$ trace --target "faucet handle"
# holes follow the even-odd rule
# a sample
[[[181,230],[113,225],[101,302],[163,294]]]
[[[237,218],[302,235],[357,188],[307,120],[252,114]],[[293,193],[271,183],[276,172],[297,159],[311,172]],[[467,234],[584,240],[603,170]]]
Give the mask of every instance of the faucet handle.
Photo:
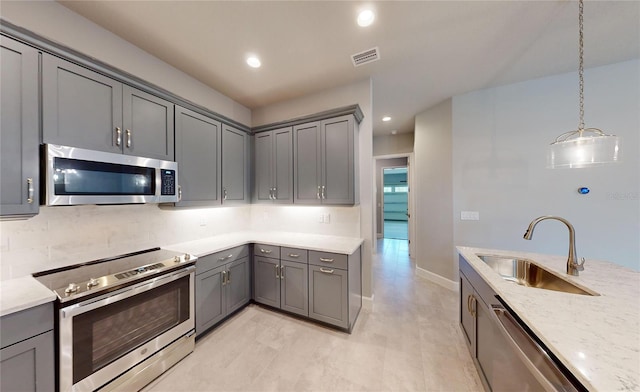
[[[585,270],[584,269],[585,258],[583,256],[580,263],[576,263],[575,266],[576,270],[581,271]]]

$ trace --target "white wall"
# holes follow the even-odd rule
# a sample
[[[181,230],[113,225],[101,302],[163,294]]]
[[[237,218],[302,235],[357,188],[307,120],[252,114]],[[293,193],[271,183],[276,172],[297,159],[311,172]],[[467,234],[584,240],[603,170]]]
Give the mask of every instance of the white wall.
[[[251,224],[263,226],[264,211],[279,217],[278,225],[282,227],[300,228],[324,234],[333,234],[346,233],[346,228],[359,227],[358,234],[351,234],[365,239],[362,255],[363,261],[363,295],[370,298],[373,294],[371,261],[372,247],[374,237],[373,210],[372,108],[372,93],[371,80],[367,80],[324,91],[319,93],[253,110],[253,127],[285,120],[353,104],[359,104],[365,117],[359,127],[359,174],[360,206],[333,208],[340,220],[336,226],[332,223],[323,226],[316,223],[318,211],[315,207],[285,206],[273,206],[266,210],[262,207],[257,207]]]
[[[135,46],[103,28],[54,1],[2,1],[0,12],[2,18],[12,23],[129,73],[167,90],[185,99],[246,125],[251,126],[251,111],[247,108]]]
[[[585,122],[587,127],[601,128],[622,138],[623,161],[619,164],[585,169],[546,169],[546,146],[560,134],[578,128],[578,81],[576,73],[563,74],[470,93],[453,98],[453,148],[454,236],[456,245],[463,245],[531,251],[564,255],[568,250],[568,231],[560,222],[545,221],[539,224],[531,241],[521,239],[532,218],[542,215],[559,215],[569,220],[576,228],[576,243],[578,256],[588,259],[602,259],[640,270],[640,153],[640,60],[635,60],[585,70]],[[460,210],[480,211],[480,221],[459,221]],[[583,186],[590,187],[589,195],[579,195],[577,189]]]
[[[396,154],[409,153],[414,151],[414,133],[401,133],[403,134],[380,136],[375,136],[373,139],[373,155],[376,156],[391,155]]]
[[[415,148],[414,185],[416,201],[416,207],[414,213],[416,220],[416,246],[415,257],[417,267],[428,272],[452,281],[456,279],[456,271],[451,262],[454,253],[453,238],[453,209],[452,202],[453,198],[452,175],[452,145],[451,124],[452,100],[449,99],[417,115],[415,119]]]

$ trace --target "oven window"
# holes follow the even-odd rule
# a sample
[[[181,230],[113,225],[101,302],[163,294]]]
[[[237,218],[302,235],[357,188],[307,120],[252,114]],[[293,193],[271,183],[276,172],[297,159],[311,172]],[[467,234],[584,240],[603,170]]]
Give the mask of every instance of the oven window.
[[[88,161],[56,157],[54,161],[54,171],[53,178],[55,195],[61,196],[66,195],[155,195],[155,168],[99,162]]]
[[[73,380],[74,384],[136,348],[189,319],[189,275],[172,282],[165,284],[156,288],[73,317]]]

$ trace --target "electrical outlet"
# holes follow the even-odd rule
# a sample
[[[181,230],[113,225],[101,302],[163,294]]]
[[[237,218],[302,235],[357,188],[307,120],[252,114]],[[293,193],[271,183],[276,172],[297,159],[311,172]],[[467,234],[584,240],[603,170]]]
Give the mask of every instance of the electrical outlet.
[[[331,220],[331,214],[328,213],[324,215],[324,223],[329,224]]]
[[[461,211],[460,215],[460,219],[463,220],[469,220],[478,221],[479,219],[479,212],[477,211]]]
[[[318,222],[320,223],[324,223],[324,214],[320,214],[319,217]]]

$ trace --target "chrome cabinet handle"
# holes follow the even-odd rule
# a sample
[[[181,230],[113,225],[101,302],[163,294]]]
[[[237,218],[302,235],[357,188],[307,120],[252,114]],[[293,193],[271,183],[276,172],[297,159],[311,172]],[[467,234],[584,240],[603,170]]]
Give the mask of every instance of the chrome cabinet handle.
[[[281,266],[280,269],[280,279],[284,279],[285,277],[284,273],[285,269],[285,266]]]
[[[181,185],[178,185],[178,202],[180,202],[182,198],[182,192]]]
[[[227,200],[228,195],[227,192],[226,188],[223,188],[223,200]]]
[[[317,189],[317,199],[321,199],[321,186],[318,186]]]
[[[322,199],[326,199],[326,187],[324,185],[322,186],[321,197]]]
[[[131,132],[128,128],[126,131],[127,140],[126,143],[126,147],[129,148],[131,148],[132,139]]]
[[[231,282],[231,271],[229,270],[226,271],[227,280],[227,284],[230,284]]]
[[[120,127],[116,127],[116,146],[121,146],[122,136],[121,128]]]
[[[269,254],[273,252],[270,250],[266,250],[262,248],[260,248],[260,252],[265,254]]]
[[[226,271],[222,271],[222,284],[223,286],[226,285],[227,281],[227,275]]]
[[[279,271],[279,266],[277,264],[273,267],[275,267],[275,271],[276,279],[280,278]]]
[[[233,256],[233,254],[229,254],[228,256],[223,256],[225,257],[218,258],[218,261],[224,261],[228,259],[231,259]]]
[[[475,309],[477,305],[476,306],[477,302],[476,297],[472,295],[471,298],[471,313],[472,317],[476,318],[477,313]]]
[[[328,269],[320,268],[320,271],[324,273],[331,274],[335,273],[333,269]]]
[[[295,254],[291,253],[287,256],[294,258],[299,258],[299,254]]]
[[[334,259],[332,258],[322,258],[322,256],[319,260],[323,262],[332,263],[334,262]]]
[[[273,190],[272,194],[273,196],[272,200],[277,200],[277,188],[275,187],[272,188]]]
[[[470,314],[471,312],[471,308],[470,303],[471,299],[471,295],[468,295],[467,298],[467,310]]]
[[[27,178],[27,202],[28,204],[32,204],[34,200],[34,193],[33,182],[33,178]]]

